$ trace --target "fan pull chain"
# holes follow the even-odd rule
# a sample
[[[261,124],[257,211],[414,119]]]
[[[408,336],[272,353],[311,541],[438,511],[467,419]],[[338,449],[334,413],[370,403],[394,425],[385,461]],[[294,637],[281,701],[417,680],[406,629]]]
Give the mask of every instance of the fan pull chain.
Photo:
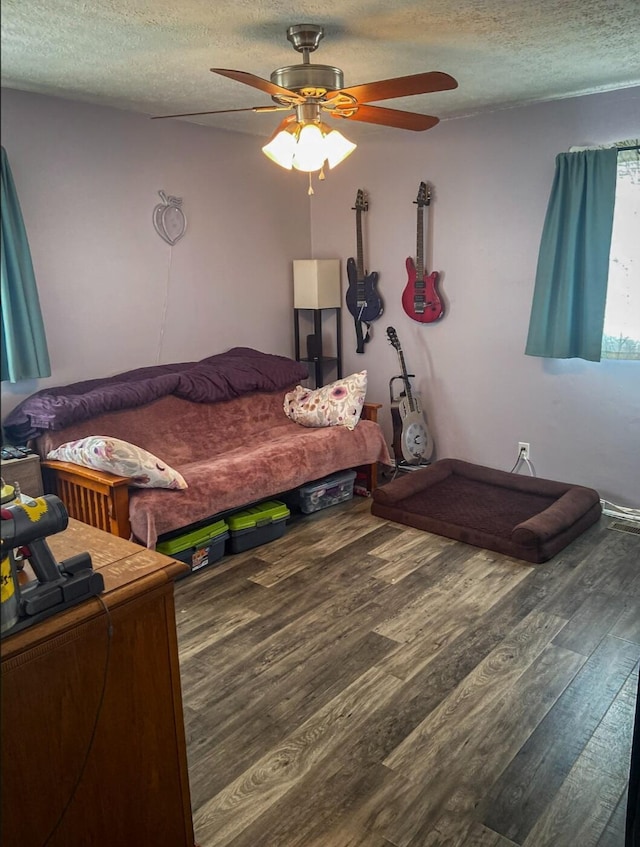
[[[312,181],[311,174],[309,171],[309,182],[308,195],[310,195],[310,196],[314,194],[314,190],[312,185]]]

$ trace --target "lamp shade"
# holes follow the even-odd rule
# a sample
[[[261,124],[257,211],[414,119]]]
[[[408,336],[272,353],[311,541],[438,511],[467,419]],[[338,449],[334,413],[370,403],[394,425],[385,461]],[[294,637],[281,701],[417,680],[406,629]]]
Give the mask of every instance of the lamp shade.
[[[329,259],[317,260],[303,259],[293,261],[294,301],[294,308],[301,309],[312,309],[337,308],[341,306],[341,286],[340,259]]]

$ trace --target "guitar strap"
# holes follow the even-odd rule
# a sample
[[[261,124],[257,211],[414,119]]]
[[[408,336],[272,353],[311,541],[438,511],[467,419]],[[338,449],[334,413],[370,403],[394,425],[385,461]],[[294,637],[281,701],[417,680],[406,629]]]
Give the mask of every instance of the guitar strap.
[[[356,353],[364,353],[364,344],[370,341],[370,323],[365,321],[361,321],[358,317],[354,317],[357,344]],[[366,328],[366,333],[363,332],[363,323]]]

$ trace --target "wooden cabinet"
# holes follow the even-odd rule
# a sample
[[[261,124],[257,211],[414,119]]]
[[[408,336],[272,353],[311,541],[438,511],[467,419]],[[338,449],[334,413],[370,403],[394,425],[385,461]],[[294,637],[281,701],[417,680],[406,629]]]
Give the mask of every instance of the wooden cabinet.
[[[69,529],[47,539],[57,561],[86,550],[105,579],[105,593],[13,635],[7,633],[2,642],[1,724],[2,728],[2,798],[1,843],[23,847],[68,847],[153,845],[157,847],[194,847],[183,716],[172,582],[187,566],[160,554],[71,519]]]
[[[13,485],[18,482],[21,492],[31,497],[40,497],[43,493],[43,484],[40,466],[40,460],[38,456],[34,454],[20,459],[8,459],[2,461],[0,467],[2,477],[7,484]]]

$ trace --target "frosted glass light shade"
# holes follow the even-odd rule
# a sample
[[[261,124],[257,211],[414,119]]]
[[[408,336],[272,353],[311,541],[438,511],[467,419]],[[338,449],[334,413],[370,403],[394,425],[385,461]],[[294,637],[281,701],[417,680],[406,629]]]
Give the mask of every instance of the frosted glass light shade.
[[[288,170],[295,169],[309,173],[322,170],[325,160],[331,169],[342,161],[356,149],[356,145],[348,140],[338,130],[332,130],[327,124],[320,122],[307,122],[293,121],[277,131],[262,148],[263,153],[275,163]]]
[[[310,260],[293,260],[294,300],[294,308],[307,309],[337,308],[341,306],[340,259]]]
[[[262,148],[263,153],[270,159],[277,164],[286,169],[291,170],[296,149],[296,139],[295,135],[285,130],[280,132],[265,145]]]
[[[324,163],[325,157],[325,147],[323,135],[320,128],[317,124],[305,124],[300,131],[293,159],[293,167],[301,171],[308,172],[312,172],[320,169]]]
[[[324,137],[324,152],[330,168],[332,168],[341,162],[356,149],[356,144],[348,140],[338,130],[332,130]]]

